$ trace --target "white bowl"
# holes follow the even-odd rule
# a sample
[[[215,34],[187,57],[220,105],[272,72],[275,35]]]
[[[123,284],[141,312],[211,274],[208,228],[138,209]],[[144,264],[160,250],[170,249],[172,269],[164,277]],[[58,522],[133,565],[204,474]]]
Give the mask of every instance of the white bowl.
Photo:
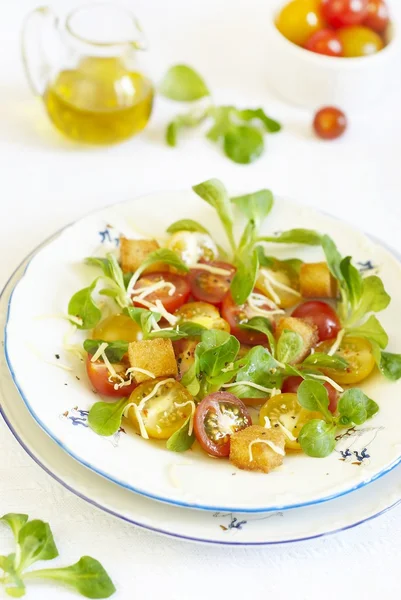
[[[335,105],[348,112],[365,110],[372,107],[388,94],[389,88],[399,69],[400,41],[397,24],[393,20],[388,29],[387,36],[388,45],[381,51],[368,57],[348,58],[329,57],[309,51],[290,42],[276,29],[275,20],[280,10],[289,0],[282,0],[274,5],[268,26],[269,56],[267,62],[269,83],[279,96],[290,103],[314,110],[326,105]]]

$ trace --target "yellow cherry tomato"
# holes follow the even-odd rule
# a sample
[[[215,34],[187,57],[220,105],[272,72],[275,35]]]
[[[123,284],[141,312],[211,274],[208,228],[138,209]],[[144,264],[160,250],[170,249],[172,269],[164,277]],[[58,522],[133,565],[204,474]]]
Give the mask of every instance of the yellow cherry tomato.
[[[259,417],[259,421],[262,426],[266,426],[270,422],[271,427],[278,427],[283,426],[283,432],[286,437],[285,444],[286,448],[296,451],[301,451],[301,447],[297,440],[299,434],[303,426],[309,421],[313,419],[322,419],[323,417],[320,412],[306,410],[299,404],[296,393],[285,393],[271,397],[261,408]]]
[[[230,328],[228,322],[221,318],[218,309],[214,306],[205,302],[191,302],[184,305],[175,312],[175,316],[179,317],[179,322],[192,322],[202,326],[208,329],[217,329],[229,332]]]
[[[92,338],[108,342],[119,341],[123,341],[132,342],[141,339],[141,330],[137,324],[129,317],[124,315],[119,314],[108,317],[100,322],[94,329],[92,332]]]
[[[173,234],[169,239],[166,245],[167,248],[177,253],[183,261],[188,265],[194,265],[202,259],[209,261],[213,261],[218,255],[218,250],[213,240],[208,234],[197,232],[180,231]]]
[[[362,26],[352,26],[342,28],[337,31],[337,34],[343,46],[343,57],[359,57],[368,56],[376,53],[383,49],[384,45],[383,39],[378,34],[368,27]]]
[[[321,0],[291,0],[280,12],[276,20],[276,27],[286,38],[297,45],[304,46],[313,33],[323,28],[325,24],[321,11]]]
[[[192,412],[191,405],[178,406],[194,399],[190,393],[178,382],[171,379],[165,383],[162,383],[166,378],[160,378],[153,380],[147,381],[137,386],[130,396],[129,402],[138,405],[144,426],[150,438],[157,439],[167,439],[181,427]],[[128,417],[136,430],[140,434],[140,429],[135,410],[132,406],[128,412]],[[148,400],[141,406],[142,400],[151,393],[160,382],[161,384],[158,388],[154,396]]]
[[[357,337],[345,336],[342,341],[340,346],[334,355],[344,358],[349,364],[345,371],[339,371],[332,369],[321,369],[324,373],[335,381],[340,384],[354,384],[360,382],[368,377],[375,367],[375,361],[370,343],[366,339]],[[318,346],[317,349],[320,352],[327,353],[333,345],[333,340],[327,340]]]
[[[290,277],[283,271],[277,271],[267,268],[260,268],[255,287],[262,291],[266,296],[282,308],[290,308],[299,303],[301,298],[300,294],[293,287]]]

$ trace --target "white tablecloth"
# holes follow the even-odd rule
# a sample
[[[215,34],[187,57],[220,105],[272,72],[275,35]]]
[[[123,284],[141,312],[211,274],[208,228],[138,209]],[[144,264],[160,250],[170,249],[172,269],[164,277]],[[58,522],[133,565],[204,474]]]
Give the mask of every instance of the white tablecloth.
[[[217,102],[263,107],[286,125],[282,134],[267,138],[267,150],[263,158],[251,166],[242,167],[229,162],[216,147],[197,135],[186,138],[175,151],[166,147],[163,140],[165,121],[180,108],[157,98],[152,122],[143,135],[113,148],[83,149],[61,138],[50,126],[39,101],[32,97],[25,82],[19,56],[19,31],[24,14],[36,4],[31,0],[4,3],[1,16],[0,95],[0,285],[4,284],[10,273],[31,249],[60,227],[94,209],[151,191],[183,188],[213,176],[221,178],[232,191],[249,191],[263,186],[336,215],[381,238],[401,251],[400,223],[401,169],[401,87],[370,113],[353,118],[346,136],[334,143],[321,143],[310,132],[311,113],[282,104],[266,87],[263,68],[270,59],[264,32],[272,0],[133,0],[129,3],[139,16],[151,42],[153,73],[158,77],[168,65],[183,61],[198,68],[210,84]],[[163,538],[130,526],[92,508],[57,484],[28,457],[0,421],[0,513],[20,511],[50,521],[60,550],[59,564],[70,564],[86,553],[102,561],[117,585],[116,599],[198,600],[209,597],[296,599],[303,600],[350,598],[391,598],[399,589],[399,558],[401,554],[401,507],[367,524],[339,535],[294,545],[253,549],[206,547]],[[30,585],[29,599],[75,598],[74,593],[46,585]],[[11,551],[10,534],[0,527],[0,555]],[[60,0],[51,4],[65,8],[69,2]]]

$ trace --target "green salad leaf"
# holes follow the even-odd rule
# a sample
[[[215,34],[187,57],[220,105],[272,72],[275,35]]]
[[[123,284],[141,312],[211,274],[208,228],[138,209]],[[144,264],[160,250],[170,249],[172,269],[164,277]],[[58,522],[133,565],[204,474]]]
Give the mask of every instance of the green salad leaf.
[[[92,296],[98,280],[97,278],[91,285],[75,293],[70,300],[68,307],[68,314],[82,321],[82,324],[77,324],[78,329],[93,329],[101,319],[102,315],[101,311],[95,302]]]
[[[244,252],[239,260],[236,261],[237,269],[235,274],[231,283],[230,289],[234,302],[238,305],[243,305],[253,290],[257,279],[259,265],[258,256],[256,250],[253,250],[247,257]]]
[[[279,362],[286,363],[290,363],[294,361],[300,354],[304,346],[304,342],[302,337],[297,333],[289,330],[285,330],[281,335],[277,343],[277,357]]]
[[[166,444],[166,448],[171,451],[178,452],[183,452],[191,448],[195,440],[195,435],[193,431],[189,435],[189,429],[191,417],[188,417],[179,430],[178,430],[167,440]]]
[[[338,410],[341,416],[340,422],[343,424],[351,424],[360,425],[373,416],[378,412],[379,408],[376,402],[367,397],[359,388],[353,388],[345,391],[341,397],[338,404]]]
[[[128,342],[124,341],[116,341],[112,342],[107,342],[108,345],[105,350],[105,354],[111,363],[116,363],[121,361],[123,357],[128,351]],[[106,343],[102,340],[86,339],[83,344],[84,350],[91,356],[95,355],[101,344]],[[102,360],[100,356],[99,360]]]
[[[352,336],[363,337],[373,340],[379,344],[380,348],[384,349],[387,347],[389,339],[387,334],[382,326],[378,320],[374,315],[371,315],[364,323],[356,327],[351,327],[347,328],[347,334]]]
[[[254,121],[258,121],[263,124],[266,131],[270,133],[275,133],[280,131],[282,127],[277,121],[267,116],[262,107],[257,109],[246,109],[237,111],[237,117],[242,120],[247,122]]]
[[[177,253],[166,248],[161,248],[149,254],[131,277],[128,287],[132,289],[143,272],[149,267],[156,263],[161,262],[167,264],[186,274],[189,270],[188,266],[183,262]]]
[[[298,441],[304,453],[310,457],[321,458],[329,456],[334,450],[336,443],[336,426],[330,423],[326,423],[324,420],[312,419],[304,425],[298,437]]]
[[[329,403],[328,393],[325,387],[320,382],[311,380],[304,380],[300,385],[297,392],[298,401],[301,406],[307,410],[320,412],[326,419],[330,423],[332,420],[332,415],[328,409]]]
[[[234,222],[232,208],[227,191],[222,182],[217,179],[211,179],[192,187],[193,191],[215,209],[224,228],[232,250],[235,252],[236,248],[236,244],[233,232],[233,228]]]
[[[273,208],[274,200],[272,192],[266,188],[258,191],[248,194],[231,198],[231,202],[240,210],[247,219],[252,220],[257,224],[259,224],[266,218]]]
[[[279,369],[276,361],[268,350],[261,346],[255,346],[246,354],[244,358],[238,360],[236,366],[235,386],[230,386],[229,392],[240,398],[264,398],[268,396],[267,392],[256,388],[247,384],[250,382],[268,389],[280,388],[283,380],[283,376]]]
[[[263,135],[257,128],[244,125],[233,127],[224,135],[224,152],[233,161],[240,164],[250,164],[260,157],[264,150],[264,140]]]
[[[168,98],[176,101],[185,102],[191,102],[210,95],[210,93],[202,77],[193,69],[187,65],[175,65],[169,69],[163,78],[159,86],[159,93]]]
[[[102,436],[111,436],[119,430],[125,408],[129,401],[129,398],[122,398],[114,402],[98,402],[94,403],[89,412],[88,417],[88,423],[95,433]]]
[[[259,316],[249,319],[247,322],[240,325],[241,329],[250,330],[260,332],[265,334],[268,340],[272,356],[275,357],[276,353],[276,343],[272,328],[272,324],[268,319],[264,317]]]
[[[171,234],[182,231],[195,232],[203,233],[209,235],[210,235],[209,231],[202,225],[196,221],[189,219],[183,219],[176,221],[169,226],[166,231]]]
[[[306,229],[293,229],[291,230],[285,231],[273,236],[263,236],[258,238],[258,242],[271,242],[283,244],[297,244],[306,245],[317,246],[321,245],[321,234],[315,231]]]
[[[346,370],[348,363],[345,359],[337,355],[331,356],[324,353],[318,352],[313,353],[315,354],[310,354],[303,362],[302,364],[308,366],[314,366],[318,368],[328,368],[337,370],[342,371]]]

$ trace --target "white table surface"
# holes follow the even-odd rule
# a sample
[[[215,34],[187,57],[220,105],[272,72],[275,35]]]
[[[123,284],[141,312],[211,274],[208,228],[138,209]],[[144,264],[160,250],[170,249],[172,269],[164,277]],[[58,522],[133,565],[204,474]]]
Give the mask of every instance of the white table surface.
[[[163,143],[164,124],[178,108],[158,98],[151,124],[143,135],[117,147],[85,150],[61,138],[50,126],[40,103],[31,96],[25,81],[19,57],[19,31],[23,17],[36,3],[31,0],[4,2],[0,20],[0,257],[0,286],[29,251],[60,227],[94,209],[155,190],[184,188],[213,176],[221,178],[232,191],[248,191],[263,186],[336,215],[381,238],[401,251],[400,221],[401,175],[401,86],[399,81],[382,106],[353,118],[347,135],[333,144],[316,141],[310,131],[311,114],[281,103],[265,86],[264,65],[271,59],[264,37],[264,25],[271,9],[272,0],[132,0],[128,2],[139,16],[151,42],[155,77],[174,62],[186,62],[200,69],[209,83],[218,102],[250,106],[262,105],[286,125],[282,134],[267,139],[268,150],[261,160],[246,168],[231,163],[212,145],[197,135],[184,141],[173,151]],[[60,552],[59,564],[70,564],[86,553],[100,559],[118,586],[116,600],[129,599],[199,600],[208,597],[293,599],[306,600],[344,598],[391,598],[399,588],[399,559],[401,555],[401,507],[359,528],[334,536],[300,544],[253,549],[205,547],[163,538],[125,524],[94,509],[58,485],[27,456],[0,421],[0,513],[21,512],[50,521]],[[45,585],[31,585],[27,597],[39,600],[77,597],[74,593]],[[0,555],[11,551],[10,537],[6,528],[0,527]],[[51,4],[65,8],[69,2],[60,0]],[[399,1],[393,0],[393,9],[400,13]]]

